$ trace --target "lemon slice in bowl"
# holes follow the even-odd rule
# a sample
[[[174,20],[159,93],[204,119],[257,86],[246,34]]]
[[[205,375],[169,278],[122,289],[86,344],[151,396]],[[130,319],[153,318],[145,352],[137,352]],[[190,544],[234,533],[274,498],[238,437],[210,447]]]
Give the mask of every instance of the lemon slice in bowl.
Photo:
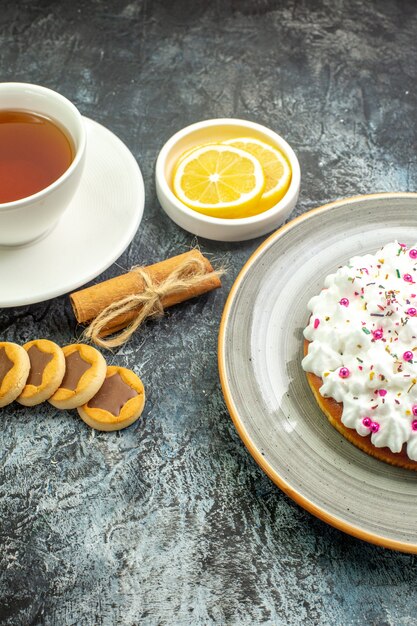
[[[258,210],[259,201],[264,191],[265,185],[265,176],[259,160],[250,153],[233,146],[218,144],[209,144],[197,148],[186,154],[179,160],[173,176],[173,190],[178,199],[190,208],[205,215],[222,218],[241,218],[256,214]]]
[[[283,153],[276,148],[255,138],[247,137],[242,137],[221,142],[225,145],[232,146],[246,151],[256,157],[260,162],[264,172],[266,180],[264,192],[260,199],[257,212],[260,213],[274,206],[283,198],[289,187],[291,180],[291,167]]]

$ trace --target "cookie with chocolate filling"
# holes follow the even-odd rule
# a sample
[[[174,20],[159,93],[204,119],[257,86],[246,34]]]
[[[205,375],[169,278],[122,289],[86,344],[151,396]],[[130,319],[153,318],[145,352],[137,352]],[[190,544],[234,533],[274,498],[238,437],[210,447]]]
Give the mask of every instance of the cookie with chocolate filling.
[[[143,410],[145,402],[145,393],[143,384],[139,377],[132,371],[123,367],[109,366],[107,370],[106,377],[102,386],[94,397],[82,406],[77,409],[80,416],[88,425],[98,430],[107,431],[124,429],[138,419]]]
[[[43,339],[37,339],[24,344],[24,348],[30,360],[30,369],[28,378],[22,392],[16,400],[21,404],[27,406],[34,406],[48,399],[56,390],[60,385],[65,372],[65,358],[62,349],[55,343],[49,340]]]
[[[20,346],[11,342],[0,342],[0,407],[4,407],[14,401],[21,393],[26,383],[30,368],[30,361],[27,352]]]
[[[52,405],[59,409],[72,409],[81,406],[89,401],[98,391],[102,385],[105,379],[107,368],[105,359],[100,352],[91,346],[84,344],[71,344],[62,348],[65,358],[66,368],[64,377],[59,387],[49,400]]]

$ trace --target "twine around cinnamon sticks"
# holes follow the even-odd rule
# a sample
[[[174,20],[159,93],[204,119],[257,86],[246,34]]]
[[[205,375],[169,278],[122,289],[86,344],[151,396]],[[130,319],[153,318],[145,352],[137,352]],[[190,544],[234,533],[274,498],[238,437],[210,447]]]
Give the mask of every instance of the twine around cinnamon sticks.
[[[90,323],[84,332],[85,338],[104,348],[113,348],[124,344],[146,319],[163,316],[164,309],[222,286],[220,279],[223,270],[215,271],[208,260],[199,250],[195,249],[147,267],[135,267],[128,273],[71,294],[70,299],[77,321],[82,324]]]

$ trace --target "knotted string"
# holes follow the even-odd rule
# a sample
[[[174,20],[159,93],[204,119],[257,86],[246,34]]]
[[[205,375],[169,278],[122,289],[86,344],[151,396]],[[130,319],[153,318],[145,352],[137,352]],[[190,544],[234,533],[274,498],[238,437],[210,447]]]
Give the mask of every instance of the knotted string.
[[[131,271],[136,273],[142,278],[145,287],[141,293],[129,295],[107,306],[99,313],[85,330],[83,334],[84,338],[104,348],[112,348],[120,346],[129,340],[132,335],[146,319],[162,317],[164,313],[163,299],[167,296],[191,289],[197,286],[210,276],[216,275],[220,276],[225,272],[221,270],[208,274],[206,266],[201,259],[192,258],[184,261],[159,284],[155,283],[143,267],[133,267]],[[103,330],[110,326],[115,318],[134,312],[136,313],[133,319],[123,330],[109,338],[101,337]]]

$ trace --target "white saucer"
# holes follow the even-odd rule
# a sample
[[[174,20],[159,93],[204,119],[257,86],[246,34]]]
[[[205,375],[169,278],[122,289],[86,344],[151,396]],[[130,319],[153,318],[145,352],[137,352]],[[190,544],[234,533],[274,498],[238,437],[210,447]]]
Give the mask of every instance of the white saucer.
[[[122,141],[106,128],[88,118],[84,118],[87,131],[87,148],[85,168],[79,189],[56,227],[45,237],[31,244],[20,247],[0,247],[0,307],[10,307],[30,304],[46,300],[71,291],[90,281],[106,269],[121,255],[133,238],[142,219],[145,195],[142,175],[136,160]]]

